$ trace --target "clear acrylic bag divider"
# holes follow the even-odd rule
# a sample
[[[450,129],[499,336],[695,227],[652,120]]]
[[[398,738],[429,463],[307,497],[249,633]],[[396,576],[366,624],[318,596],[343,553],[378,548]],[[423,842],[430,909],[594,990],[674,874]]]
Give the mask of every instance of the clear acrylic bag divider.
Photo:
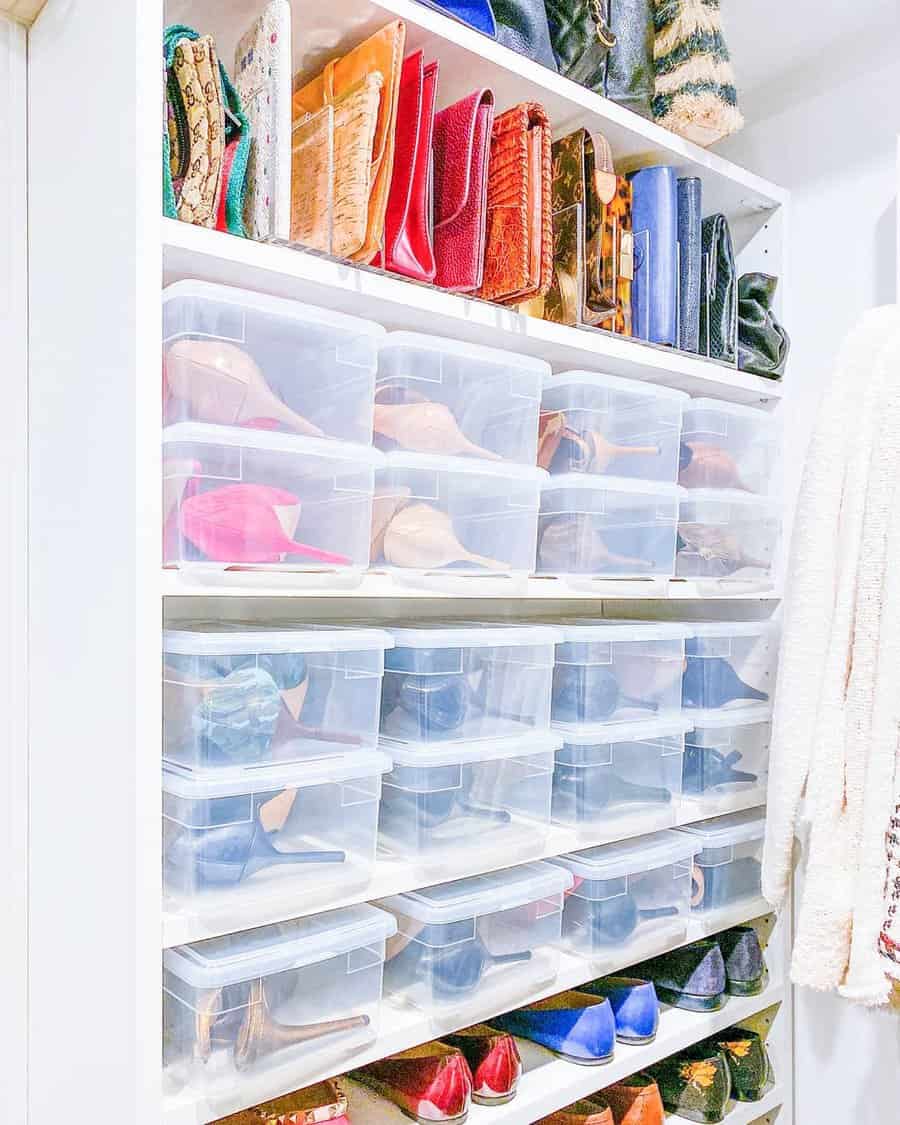
[[[258,1096],[261,1080],[268,1089],[291,1089],[325,1072],[338,1071],[352,1064],[352,1057],[377,1037],[380,1021],[385,943],[397,930],[393,917],[371,906],[359,905],[170,949],[163,954],[163,1045],[164,1087],[169,1094],[188,1089],[208,1109],[207,1118],[238,1111]]]
[[[692,859],[699,846],[688,838],[667,830],[654,834],[564,855],[548,861],[573,874],[574,888],[566,894],[563,918],[563,941],[574,952],[591,960],[600,972],[613,970],[665,951],[686,938],[691,905]]]
[[[712,817],[765,802],[767,792],[771,730],[771,705],[762,703],[733,714],[729,712],[702,717],[686,735],[682,790],[682,807],[691,818]]]
[[[393,768],[383,781],[379,823],[379,845],[387,855],[419,864],[445,878],[462,875],[474,868],[488,850],[495,865],[504,859],[511,863],[538,856],[544,848],[549,824],[555,750],[560,746],[560,738],[547,734],[520,737],[512,740],[466,744],[408,746],[392,750]]]
[[[370,445],[372,441],[372,409],[379,343],[385,333],[379,325],[337,312],[232,287],[185,279],[163,289],[164,395],[164,424],[192,421],[331,438]]]
[[[334,187],[336,176],[335,153],[335,105],[329,104],[295,123],[292,128],[291,194],[291,213],[290,236],[286,241],[273,236],[271,241],[316,255],[333,256],[335,210]]]
[[[685,732],[690,723],[679,718],[630,724],[621,724],[606,729],[595,727],[560,733],[564,739],[563,747],[557,752],[553,782],[552,819],[598,841],[615,839],[674,826],[679,808],[682,782],[682,759]]]

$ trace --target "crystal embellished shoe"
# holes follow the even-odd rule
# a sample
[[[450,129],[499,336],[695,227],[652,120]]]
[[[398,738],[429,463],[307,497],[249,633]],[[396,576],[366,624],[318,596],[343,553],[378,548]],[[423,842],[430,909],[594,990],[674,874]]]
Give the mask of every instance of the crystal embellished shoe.
[[[442,1038],[442,1042],[461,1051],[469,1065],[473,1080],[472,1100],[477,1104],[486,1105],[504,1104],[513,1098],[522,1072],[521,1058],[514,1038],[506,1032],[497,1031],[486,1025],[478,1024]]]

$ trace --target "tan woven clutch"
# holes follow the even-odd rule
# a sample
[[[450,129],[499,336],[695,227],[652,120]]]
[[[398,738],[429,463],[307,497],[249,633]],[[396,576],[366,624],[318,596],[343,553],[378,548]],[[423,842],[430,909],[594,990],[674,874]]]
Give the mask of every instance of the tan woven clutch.
[[[373,71],[331,107],[297,121],[293,128],[291,239],[305,246],[341,257],[351,257],[364,243],[366,238],[369,200],[373,177],[373,148],[384,79],[380,72]]]

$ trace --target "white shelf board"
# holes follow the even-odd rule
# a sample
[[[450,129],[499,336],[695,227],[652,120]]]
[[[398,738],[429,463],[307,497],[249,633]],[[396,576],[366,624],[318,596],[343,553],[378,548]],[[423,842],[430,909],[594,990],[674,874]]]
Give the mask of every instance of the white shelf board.
[[[696,1013],[662,1006],[658,1036],[652,1043],[641,1046],[617,1045],[613,1061],[600,1067],[574,1065],[527,1041],[518,1040],[524,1071],[516,1098],[504,1107],[471,1107],[469,1125],[523,1125],[640,1070],[719,1031],[783,1001],[786,992],[780,982],[771,984],[756,997],[729,997],[723,1009],[712,1013]],[[332,1076],[335,1072],[306,1074],[296,1068],[296,1063],[273,1067],[258,1075],[244,1074],[235,1086],[216,1095],[214,1102],[201,1095],[164,1098],[162,1125],[205,1125],[223,1116]],[[496,1000],[492,1007],[479,1011],[474,1005],[466,1010],[466,1018],[441,1022],[409,1009],[398,1009],[384,1005],[380,1032],[374,1043],[336,1065],[338,1070],[358,1067],[497,1014]],[[510,997],[510,1007],[521,1006],[587,982],[598,975],[585,960],[563,953],[557,978],[547,987],[531,995]]]
[[[612,823],[604,830],[589,834],[553,824],[541,846],[527,853],[518,848],[515,852],[486,849],[477,853],[470,863],[450,869],[419,864],[412,861],[378,857],[370,880],[364,886],[331,897],[291,898],[276,884],[262,897],[251,896],[245,901],[237,900],[227,911],[196,914],[174,909],[163,909],[162,946],[166,948],[360,903],[373,901],[449,880],[482,874],[519,864],[632,838],[665,828],[693,823],[711,814],[697,815],[697,805],[689,803],[679,807],[674,822],[667,825],[650,823],[646,816]],[[721,913],[717,911],[706,920],[692,918],[690,926],[697,937],[726,928],[731,922],[720,923]],[[748,801],[735,800],[729,807],[730,812],[759,806],[756,796]],[[762,899],[753,901],[757,916],[768,912],[769,906]],[[747,902],[737,906],[739,914],[749,908]],[[726,919],[734,912],[728,908]]]
[[[260,243],[170,219],[162,218],[163,283],[189,278],[221,283],[308,302],[372,319],[390,329],[419,331],[507,349],[547,360],[556,371],[578,368],[619,375],[739,403],[774,406],[784,393],[781,384],[713,361],[594,330],[551,323],[509,309],[284,246]]]
[[[468,577],[438,574],[431,580],[403,582],[380,572],[343,576],[336,572],[217,571],[210,569],[188,568],[184,570],[166,569],[161,570],[161,592],[163,597],[271,597],[381,599],[399,600],[418,599],[523,599],[539,601],[656,600],[676,601],[697,600],[777,600],[781,595],[780,587],[773,585],[757,585],[751,588],[736,584],[721,587],[684,580],[609,579],[574,585],[562,579],[536,577],[520,580],[501,577]]]
[[[498,112],[526,100],[544,105],[558,137],[580,127],[602,132],[610,141],[619,169],[657,162],[675,165],[681,174],[703,176],[704,214],[722,210],[731,218],[769,211],[787,201],[788,193],[774,184],[694,144],[496,42],[448,16],[410,0],[331,0],[326,4],[293,4],[293,71],[301,82],[318,74],[330,59],[343,54],[394,18],[406,22],[406,50],[423,49],[427,60],[436,59],[440,65],[437,99],[439,109],[464,97],[479,85],[493,90]],[[167,23],[182,21],[215,35],[220,56],[230,68],[236,43],[262,5],[242,0],[168,0]]]
[[[409,1125],[409,1118],[397,1107],[372,1091],[350,1079],[343,1079],[341,1085],[348,1098],[351,1121],[371,1125]],[[748,1125],[782,1105],[785,1095],[783,1087],[775,1084],[758,1102],[730,1102],[723,1125]],[[493,1108],[472,1105],[466,1125],[490,1125],[494,1121]],[[517,1125],[531,1125],[536,1120],[527,1106],[519,1104],[518,1093],[510,1105],[520,1109],[522,1116],[516,1119]],[[687,1120],[679,1115],[667,1114],[667,1125],[681,1125]],[[612,1084],[603,1076],[604,1068],[597,1068],[598,1080],[604,1085]]]

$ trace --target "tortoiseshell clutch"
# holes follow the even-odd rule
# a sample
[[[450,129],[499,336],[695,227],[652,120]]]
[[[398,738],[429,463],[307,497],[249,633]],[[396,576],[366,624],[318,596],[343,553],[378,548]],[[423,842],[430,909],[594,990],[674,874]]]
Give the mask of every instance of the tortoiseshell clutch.
[[[610,146],[603,136],[580,129],[553,143],[554,280],[544,303],[544,319],[564,323],[603,327],[625,336],[631,336],[631,290],[634,273],[631,184],[614,171]]]

